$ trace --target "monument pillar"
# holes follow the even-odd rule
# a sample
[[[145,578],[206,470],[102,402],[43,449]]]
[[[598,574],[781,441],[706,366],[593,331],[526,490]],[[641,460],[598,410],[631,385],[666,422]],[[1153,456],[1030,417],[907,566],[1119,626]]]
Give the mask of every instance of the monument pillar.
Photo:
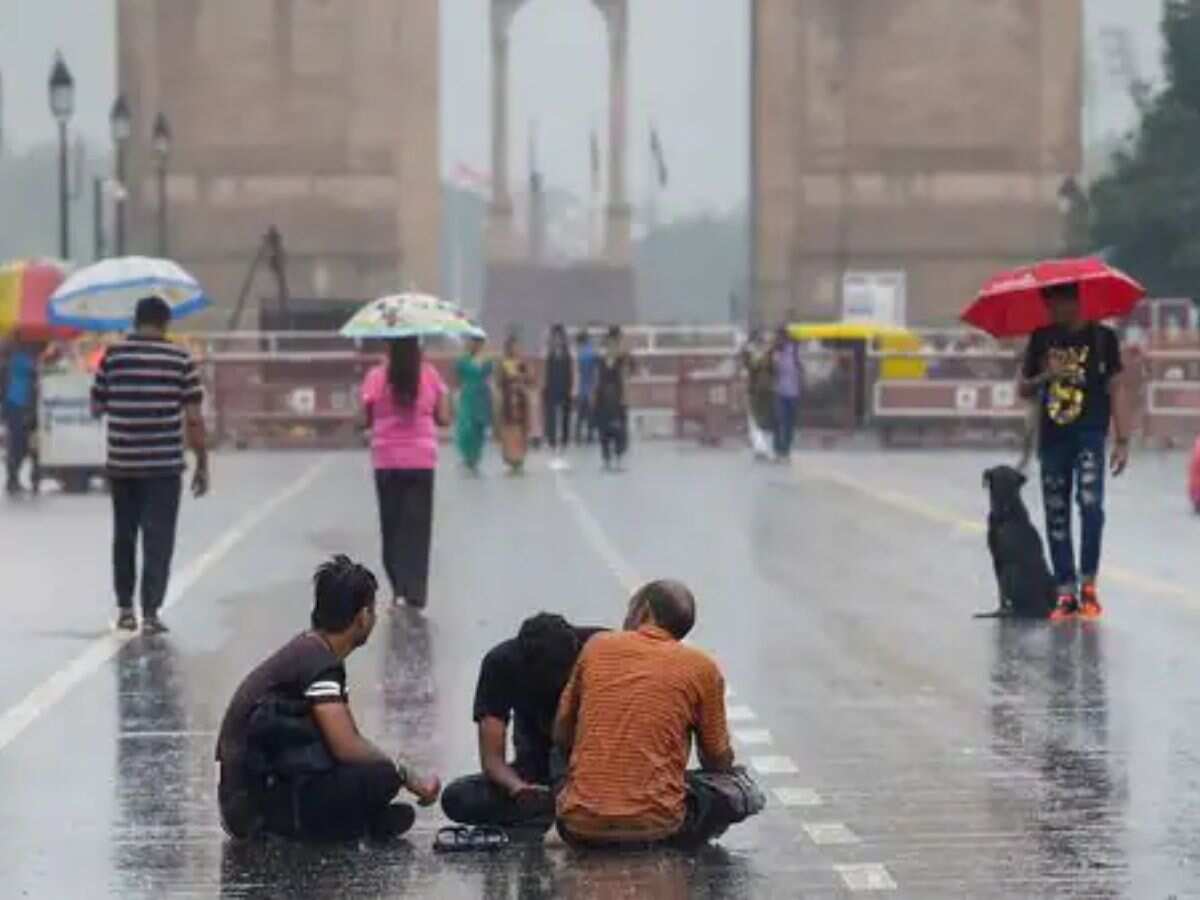
[[[509,117],[508,113],[509,29],[517,7],[522,0],[494,0],[491,6],[492,84],[491,107],[492,145],[492,196],[488,211],[488,254],[493,259],[516,259],[521,252],[515,231],[513,203],[509,183]]]
[[[628,0],[597,0],[608,22],[610,59],[609,74],[609,167],[608,180],[609,194],[605,214],[605,259],[611,264],[628,265],[631,258],[631,228],[632,212],[627,198],[626,183],[628,52]]]

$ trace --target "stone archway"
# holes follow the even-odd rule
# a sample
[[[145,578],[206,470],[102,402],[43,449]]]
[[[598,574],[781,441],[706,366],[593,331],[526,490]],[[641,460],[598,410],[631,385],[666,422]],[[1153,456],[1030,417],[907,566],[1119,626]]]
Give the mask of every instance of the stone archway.
[[[628,0],[590,0],[603,15],[608,28],[609,56],[608,196],[604,216],[604,261],[611,265],[627,266],[631,258],[631,231],[632,213],[626,190],[626,143],[628,108]],[[493,260],[515,260],[525,257],[524,249],[515,232],[513,202],[509,182],[509,35],[514,16],[529,0],[491,0],[491,51],[492,194],[488,215],[488,253]]]

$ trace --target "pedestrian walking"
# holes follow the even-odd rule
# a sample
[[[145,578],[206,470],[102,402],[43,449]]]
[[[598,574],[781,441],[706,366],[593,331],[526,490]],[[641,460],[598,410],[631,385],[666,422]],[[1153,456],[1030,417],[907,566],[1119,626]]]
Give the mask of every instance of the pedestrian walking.
[[[577,336],[575,390],[576,388],[576,411],[575,444],[590,445],[596,438],[596,427],[592,401],[598,368],[599,358],[588,330],[582,329]]]
[[[388,360],[370,369],[364,380],[360,394],[371,433],[371,448],[380,518],[382,553],[385,570],[393,591],[393,605],[422,609],[427,605],[429,561],[432,531],[435,471],[438,459],[438,427],[449,427],[451,420],[447,388],[436,368],[424,360],[418,338],[408,337],[388,341]]]
[[[107,349],[93,380],[92,414],[107,417],[107,466],[113,510],[113,572],[118,611],[117,628],[134,632],[139,626],[133,610],[133,595],[138,583],[136,565],[139,534],[142,547],[141,597],[143,633],[158,634],[168,631],[159,614],[166,595],[175,543],[182,488],[185,437],[197,460],[191,486],[194,497],[203,497],[209,489],[210,479],[201,404],[203,395],[199,373],[190,353],[165,337],[172,315],[168,304],[156,295],[137,302],[133,332]]]
[[[743,351],[742,360],[747,376],[747,388],[749,401],[748,428],[751,445],[756,459],[769,460],[773,457],[774,414],[775,390],[770,347],[763,338],[761,331],[756,330],[751,335]]]
[[[771,355],[771,362],[774,379],[774,451],[777,462],[787,462],[790,458],[797,422],[797,413],[803,381],[803,372],[798,343],[792,338],[785,325],[781,326],[776,333]]]
[[[522,473],[528,449],[528,439],[530,427],[530,410],[529,397],[532,381],[528,366],[521,355],[519,337],[511,334],[505,342],[504,355],[500,365],[499,383],[500,397],[500,422],[499,433],[503,458],[511,473],[515,474]]]
[[[606,469],[619,469],[628,447],[628,422],[626,402],[626,390],[630,359],[623,349],[621,328],[612,325],[606,336],[603,356],[599,360],[593,403],[600,439],[603,463]]]
[[[1090,619],[1102,615],[1097,586],[1105,521],[1105,469],[1110,426],[1116,437],[1108,464],[1114,477],[1122,474],[1128,464],[1130,424],[1119,339],[1110,327],[1082,318],[1078,283],[1045,286],[1041,292],[1053,324],[1034,331],[1027,346],[1022,369],[1021,394],[1040,403],[1039,449],[1048,546],[1060,597],[1051,619],[1063,619],[1079,613]],[[1081,516],[1081,555],[1077,570],[1072,535],[1072,501],[1074,493]]]
[[[545,363],[543,391],[543,432],[551,450],[557,452],[564,450],[569,446],[571,434],[571,412],[575,372],[567,334],[563,325],[557,324],[552,327],[549,337],[549,345]]]
[[[495,364],[483,356],[484,340],[479,338],[470,339],[467,350],[456,363],[456,370],[460,391],[456,414],[455,433],[456,443],[465,466],[472,473],[478,472],[486,439],[487,430],[491,423],[491,397],[490,378]]]
[[[36,381],[37,377],[36,348],[18,343],[10,351],[5,368],[3,405],[6,433],[7,493],[12,496],[21,492],[20,472],[26,458],[31,456],[30,433],[36,406]]]

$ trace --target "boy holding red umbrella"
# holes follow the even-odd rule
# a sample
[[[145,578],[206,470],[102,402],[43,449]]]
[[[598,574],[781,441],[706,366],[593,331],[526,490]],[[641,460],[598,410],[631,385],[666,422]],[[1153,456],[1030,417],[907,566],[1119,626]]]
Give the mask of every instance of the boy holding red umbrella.
[[[1084,318],[1078,281],[1045,285],[1039,289],[1051,323],[1032,332],[1022,367],[1020,389],[1022,396],[1040,401],[1039,448],[1048,543],[1053,570],[1059,586],[1059,602],[1051,617],[1054,621],[1077,615],[1097,619],[1102,613],[1097,586],[1104,523],[1105,467],[1110,426],[1114,433],[1109,467],[1114,478],[1125,470],[1129,456],[1129,420],[1122,388],[1123,367],[1118,337],[1110,327]],[[1071,501],[1074,493],[1081,515],[1081,556],[1078,571],[1073,551]]]

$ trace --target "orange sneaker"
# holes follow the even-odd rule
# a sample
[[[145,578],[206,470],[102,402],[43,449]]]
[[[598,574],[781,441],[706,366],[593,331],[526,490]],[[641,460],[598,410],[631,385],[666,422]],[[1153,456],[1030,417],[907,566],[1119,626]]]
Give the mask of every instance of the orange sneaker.
[[[1080,613],[1083,618],[1090,619],[1097,619],[1101,617],[1103,613],[1103,608],[1098,599],[1098,591],[1095,583],[1090,582],[1083,585],[1081,592],[1081,596]]]
[[[1079,604],[1074,594],[1070,593],[1061,593],[1058,599],[1057,605],[1050,615],[1050,621],[1061,621],[1072,618],[1079,612]]]

